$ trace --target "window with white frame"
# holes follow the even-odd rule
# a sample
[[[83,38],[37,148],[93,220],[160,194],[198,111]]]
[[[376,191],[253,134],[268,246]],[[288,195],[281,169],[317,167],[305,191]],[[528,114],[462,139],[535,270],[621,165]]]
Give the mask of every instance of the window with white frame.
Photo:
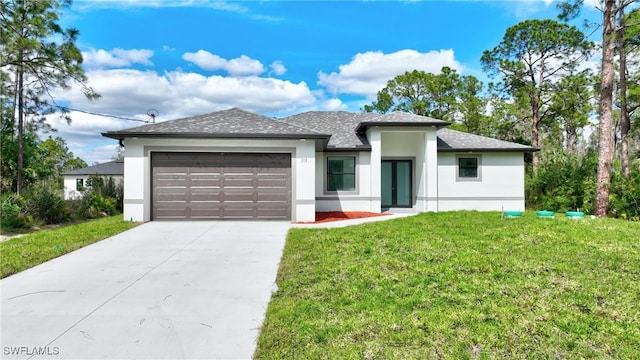
[[[327,156],[326,177],[326,191],[356,191],[356,160],[355,156]]]

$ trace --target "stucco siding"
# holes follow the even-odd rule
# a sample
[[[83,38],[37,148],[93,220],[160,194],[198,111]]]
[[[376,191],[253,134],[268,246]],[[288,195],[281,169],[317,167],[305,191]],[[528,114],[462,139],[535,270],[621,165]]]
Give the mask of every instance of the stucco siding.
[[[337,211],[370,211],[372,199],[363,197],[346,197],[342,197],[330,198],[321,198],[316,200],[316,211],[320,212]],[[377,210],[378,213],[381,210]]]
[[[414,131],[410,132],[404,131],[384,131],[382,134],[382,157],[414,157],[423,149],[424,131]]]
[[[381,159],[408,159],[413,161],[413,209],[420,211],[437,211],[437,203],[436,199],[437,193],[437,138],[435,126],[432,128],[402,128],[390,129],[386,128],[381,134],[382,142],[382,150]]]
[[[438,180],[437,184],[438,192],[438,211],[463,210],[478,210],[482,211],[495,210],[524,210],[524,157],[522,153],[439,153],[438,158]],[[457,156],[476,156],[480,157],[480,180],[462,180],[457,177]]]
[[[85,183],[89,176],[81,175],[74,175],[72,176],[64,176],[64,199],[68,200],[80,198],[83,193],[76,190],[76,179],[82,178]]]
[[[243,140],[205,139],[140,139],[128,138],[125,142],[125,161],[124,166],[126,175],[124,186],[124,219],[138,221],[151,221],[151,169],[150,156],[152,152],[223,152],[290,153],[292,161],[292,221],[315,221],[315,142],[298,140]]]
[[[316,152],[316,170],[315,174],[316,182],[315,187],[316,211],[322,212],[331,211],[371,211],[371,152]],[[355,191],[340,192],[328,192],[326,189],[326,158],[329,156],[352,156],[356,157],[356,187]]]

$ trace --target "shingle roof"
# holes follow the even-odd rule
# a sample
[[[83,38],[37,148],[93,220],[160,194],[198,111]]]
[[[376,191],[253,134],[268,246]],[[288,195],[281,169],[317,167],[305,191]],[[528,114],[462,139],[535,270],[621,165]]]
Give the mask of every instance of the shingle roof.
[[[466,151],[538,151],[534,147],[528,146],[511,142],[496,139],[472,134],[445,128],[437,130],[437,135],[438,139],[437,146],[439,152]]]
[[[66,172],[62,175],[124,175],[124,160],[116,160],[91,166]]]
[[[377,116],[360,123],[356,129],[357,132],[364,132],[368,127],[375,126],[430,126],[443,127],[451,124],[448,122],[428,117],[404,112],[395,111],[391,113]]]
[[[235,108],[191,117],[178,119],[121,130],[102,133],[108,137],[118,139],[135,136],[144,137],[167,137],[198,138],[202,137],[211,138],[225,137],[248,138],[328,138],[330,134],[325,134],[289,124],[282,121]]]
[[[311,111],[283,118],[282,121],[316,131],[331,134],[327,147],[326,145],[327,150],[336,149],[344,150],[347,149],[370,149],[370,145],[364,134],[357,133],[356,130],[360,124],[364,121],[370,120],[381,115],[370,113],[355,113],[343,111]]]
[[[324,145],[324,150],[369,150],[371,147],[365,135],[366,130],[373,126],[392,126],[396,127],[411,126],[435,126],[438,130],[438,151],[538,151],[533,147],[443,128],[451,124],[445,121],[403,112],[395,112],[387,114],[363,113],[355,113],[343,111],[311,111],[279,119],[275,119],[234,108],[207,114],[140,126],[122,130],[103,133],[104,136],[116,139],[131,137],[220,138],[298,138],[321,139],[329,142]]]

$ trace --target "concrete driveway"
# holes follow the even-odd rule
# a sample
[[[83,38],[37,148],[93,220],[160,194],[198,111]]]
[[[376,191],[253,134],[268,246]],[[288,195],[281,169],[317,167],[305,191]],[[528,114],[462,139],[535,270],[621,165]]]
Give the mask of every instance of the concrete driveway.
[[[272,291],[289,223],[276,221],[233,221],[195,222],[151,222],[10,277],[1,280],[1,334],[2,358],[81,359],[250,359],[254,351],[257,338]]]

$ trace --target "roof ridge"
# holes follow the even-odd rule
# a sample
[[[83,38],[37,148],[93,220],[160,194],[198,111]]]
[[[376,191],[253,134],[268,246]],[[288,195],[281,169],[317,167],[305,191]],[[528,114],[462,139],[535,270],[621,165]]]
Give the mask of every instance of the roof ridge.
[[[324,133],[305,127],[295,123],[290,122],[285,120],[286,118],[298,115],[298,114],[294,115],[293,115],[281,118],[274,118],[271,120],[278,121],[279,121],[286,124],[303,130],[310,131],[316,134],[321,135],[331,135],[333,134]]]

